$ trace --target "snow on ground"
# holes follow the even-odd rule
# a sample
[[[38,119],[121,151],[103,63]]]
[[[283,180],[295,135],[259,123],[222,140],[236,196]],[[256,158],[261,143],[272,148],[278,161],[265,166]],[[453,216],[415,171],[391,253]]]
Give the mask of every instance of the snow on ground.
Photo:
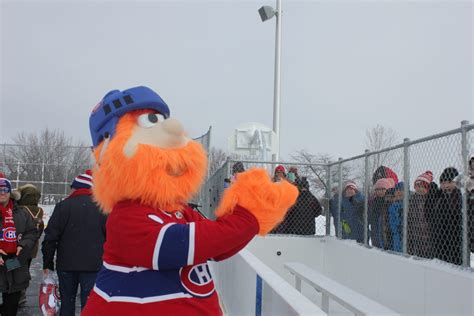
[[[51,215],[52,215],[55,205],[40,205],[40,207],[44,210],[44,214],[43,219],[46,226],[48,222]]]

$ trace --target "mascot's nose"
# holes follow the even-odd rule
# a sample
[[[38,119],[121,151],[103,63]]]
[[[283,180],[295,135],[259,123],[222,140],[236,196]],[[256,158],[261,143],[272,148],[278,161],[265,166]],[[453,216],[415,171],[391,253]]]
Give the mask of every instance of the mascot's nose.
[[[173,118],[170,118],[165,120],[162,124],[163,129],[172,136],[179,137],[185,136],[185,133],[183,125],[178,120]]]

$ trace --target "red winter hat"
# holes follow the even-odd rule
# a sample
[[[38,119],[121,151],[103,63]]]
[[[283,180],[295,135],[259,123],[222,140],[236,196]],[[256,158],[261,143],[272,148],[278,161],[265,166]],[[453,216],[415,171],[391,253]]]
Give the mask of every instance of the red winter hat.
[[[282,173],[286,174],[286,170],[284,166],[282,165],[278,165],[275,169],[275,173],[278,172],[282,172]]]
[[[425,172],[417,177],[415,181],[415,186],[418,182],[418,184],[422,184],[426,186],[428,186],[433,180],[433,176],[432,172],[428,170],[428,171]]]

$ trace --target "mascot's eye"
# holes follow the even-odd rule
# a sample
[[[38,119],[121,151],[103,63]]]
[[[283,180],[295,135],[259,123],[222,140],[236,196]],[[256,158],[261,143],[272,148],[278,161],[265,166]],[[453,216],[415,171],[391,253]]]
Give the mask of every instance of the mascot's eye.
[[[164,116],[158,113],[147,113],[140,115],[138,118],[138,123],[141,127],[148,128],[156,125],[157,123],[162,122],[165,120]]]

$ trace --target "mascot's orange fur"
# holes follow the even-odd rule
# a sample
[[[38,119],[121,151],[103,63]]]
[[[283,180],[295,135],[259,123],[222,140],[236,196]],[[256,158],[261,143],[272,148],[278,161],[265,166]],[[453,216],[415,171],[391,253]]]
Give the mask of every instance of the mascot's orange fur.
[[[252,169],[238,175],[236,182],[226,190],[216,213],[218,218],[215,222],[205,219],[189,208],[186,203],[199,189],[206,171],[207,162],[206,155],[200,144],[187,138],[183,128],[178,121],[169,117],[159,121],[154,117],[162,114],[144,102],[140,109],[119,115],[115,129],[95,146],[94,152],[97,163],[94,169],[94,182],[93,191],[95,199],[109,216],[107,227],[107,241],[104,247],[104,267],[100,272],[93,292],[84,311],[83,315],[156,315],[180,314],[193,315],[221,315],[216,292],[206,262],[210,259],[217,261],[225,259],[242,249],[256,234],[265,235],[280,222],[299,194],[296,187],[285,181],[274,184],[265,170]],[[117,94],[117,99],[126,98],[127,91],[136,99],[133,88]],[[144,236],[138,248],[136,236]],[[130,257],[122,254],[130,249]],[[99,106],[104,106],[108,94]],[[209,277],[202,280],[203,273]]]

